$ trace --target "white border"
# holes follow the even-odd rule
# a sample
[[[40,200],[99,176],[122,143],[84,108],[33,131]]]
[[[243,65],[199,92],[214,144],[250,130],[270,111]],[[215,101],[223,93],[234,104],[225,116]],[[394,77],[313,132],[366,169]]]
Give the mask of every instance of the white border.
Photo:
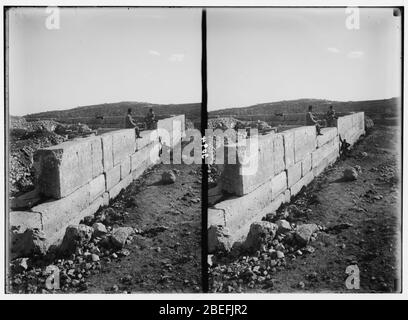
[[[103,300],[206,300],[282,300],[286,299],[295,300],[313,300],[317,299],[334,300],[344,300],[348,299],[357,300],[388,300],[393,299],[400,300],[408,298],[407,275],[403,273],[402,294],[383,294],[371,293],[367,294],[351,293],[278,293],[224,294],[203,293],[189,294],[151,294],[147,293],[129,294],[29,294],[5,294],[4,290],[5,286],[5,265],[4,244],[1,240],[0,251],[0,299],[7,300],[86,300],[98,299]],[[61,0],[49,1],[36,0],[26,1],[8,1],[1,0],[2,13],[4,6],[132,6],[145,6],[149,7],[162,6],[211,7],[237,7],[241,6],[248,7],[271,7],[320,6],[325,7],[338,6],[342,7],[351,6],[404,6],[406,16],[408,14],[407,7],[402,0],[369,0],[365,1],[359,0],[352,1],[348,0],[328,0],[324,1],[320,0],[294,1],[295,0],[259,1],[238,0],[232,1],[218,0],[175,0],[171,1],[155,0],[146,1],[138,0],[125,0],[119,1],[105,0],[65,1]],[[0,147],[1,160],[0,173],[2,180],[0,186],[0,207],[4,209],[4,146],[1,142]],[[406,234],[407,228],[407,219],[403,219],[403,258],[402,265],[403,271],[408,269],[407,258],[407,250],[408,246]],[[0,140],[4,142],[4,112],[0,112]],[[4,216],[0,220],[0,239],[5,239]],[[3,14],[1,14],[1,22],[0,26],[1,42],[4,43],[3,34]],[[407,26],[404,20],[404,53],[407,37]],[[404,181],[408,167],[405,160],[403,167],[403,179]],[[406,150],[408,137],[404,135],[403,149]],[[405,112],[403,122],[406,129],[407,112]],[[404,80],[406,75],[406,63],[404,55]],[[1,75],[0,85],[4,89],[4,79]],[[4,92],[2,89],[0,97],[3,105],[4,97]],[[407,192],[405,187],[402,199],[404,199]],[[2,54],[2,69],[4,74],[4,63]],[[403,95],[406,102],[405,89]]]

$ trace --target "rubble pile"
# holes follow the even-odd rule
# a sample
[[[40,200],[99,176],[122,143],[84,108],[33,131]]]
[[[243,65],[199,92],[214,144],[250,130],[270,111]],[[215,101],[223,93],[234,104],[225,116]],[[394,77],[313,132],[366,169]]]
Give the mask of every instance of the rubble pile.
[[[290,261],[298,259],[300,256],[315,253],[315,248],[312,243],[317,239],[319,232],[327,231],[325,227],[315,224],[302,222],[307,219],[308,209],[303,210],[298,208],[306,208],[305,203],[300,203],[304,199],[298,199],[296,204],[292,204],[281,210],[276,214],[267,214],[262,221],[253,223],[247,237],[244,242],[235,244],[227,257],[224,253],[209,256],[209,268],[211,287],[211,292],[241,292],[256,288],[269,289],[273,288],[274,282],[274,274],[280,270],[284,269]]]

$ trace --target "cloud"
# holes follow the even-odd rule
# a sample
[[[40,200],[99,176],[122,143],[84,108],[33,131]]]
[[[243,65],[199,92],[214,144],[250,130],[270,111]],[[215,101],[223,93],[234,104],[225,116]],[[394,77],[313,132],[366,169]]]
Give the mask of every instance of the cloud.
[[[337,48],[333,47],[331,47],[327,48],[328,51],[332,53],[338,53],[341,51]]]
[[[347,54],[347,56],[348,58],[353,59],[358,59],[363,57],[364,53],[365,52],[359,51],[352,51]]]
[[[178,54],[173,54],[169,57],[169,61],[174,62],[182,62],[184,60],[185,56],[185,55],[181,53],[176,53]]]
[[[151,55],[156,56],[160,56],[161,55],[160,52],[159,52],[155,50],[150,50],[147,52]]]

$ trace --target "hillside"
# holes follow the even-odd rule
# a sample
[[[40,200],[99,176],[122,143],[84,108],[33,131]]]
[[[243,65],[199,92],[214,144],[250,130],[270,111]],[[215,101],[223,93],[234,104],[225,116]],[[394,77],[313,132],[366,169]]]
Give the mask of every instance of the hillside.
[[[50,119],[61,120],[69,118],[80,118],[84,119],[88,118],[105,117],[123,117],[126,113],[128,108],[132,108],[133,114],[135,116],[145,116],[150,108],[153,108],[157,116],[162,117],[175,114],[185,114],[187,118],[192,119],[200,118],[201,114],[201,103],[181,104],[154,104],[142,102],[119,102],[117,103],[109,103],[86,106],[82,106],[66,110],[48,111],[39,113],[29,114],[24,117],[27,119]]]
[[[397,116],[400,105],[400,98],[390,98],[392,99],[360,101],[352,101],[346,102],[325,100],[321,99],[305,99],[293,100],[259,104],[247,107],[223,109],[209,112],[209,116],[220,116],[233,115],[237,116],[260,115],[277,115],[281,113],[285,114],[298,113],[304,113],[309,105],[313,105],[314,109],[314,112],[326,112],[329,105],[333,105],[336,111],[339,112],[344,113],[356,111],[363,111],[369,115],[380,114],[385,114],[388,116]]]

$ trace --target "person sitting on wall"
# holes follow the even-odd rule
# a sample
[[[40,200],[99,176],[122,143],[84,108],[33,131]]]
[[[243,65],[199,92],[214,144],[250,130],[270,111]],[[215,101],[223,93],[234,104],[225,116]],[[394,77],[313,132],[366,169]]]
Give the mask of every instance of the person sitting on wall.
[[[140,136],[140,132],[139,128],[133,118],[131,113],[132,113],[131,107],[130,109],[129,107],[128,112],[125,118],[125,128],[134,128],[136,133],[136,138],[143,138]]]
[[[311,126],[315,125],[317,133],[317,135],[322,135],[322,133],[320,131],[321,127],[317,119],[315,119],[315,117],[312,112],[312,108],[314,108],[310,105],[308,108],[308,112],[306,114],[306,124],[307,126]]]
[[[332,105],[330,105],[329,109],[326,114],[327,126],[330,127],[335,127],[336,125],[335,120],[337,119],[336,115],[335,110],[334,110]]]
[[[156,129],[157,126],[157,122],[155,114],[152,108],[150,108],[148,113],[145,119],[147,127],[148,130],[152,130]]]

